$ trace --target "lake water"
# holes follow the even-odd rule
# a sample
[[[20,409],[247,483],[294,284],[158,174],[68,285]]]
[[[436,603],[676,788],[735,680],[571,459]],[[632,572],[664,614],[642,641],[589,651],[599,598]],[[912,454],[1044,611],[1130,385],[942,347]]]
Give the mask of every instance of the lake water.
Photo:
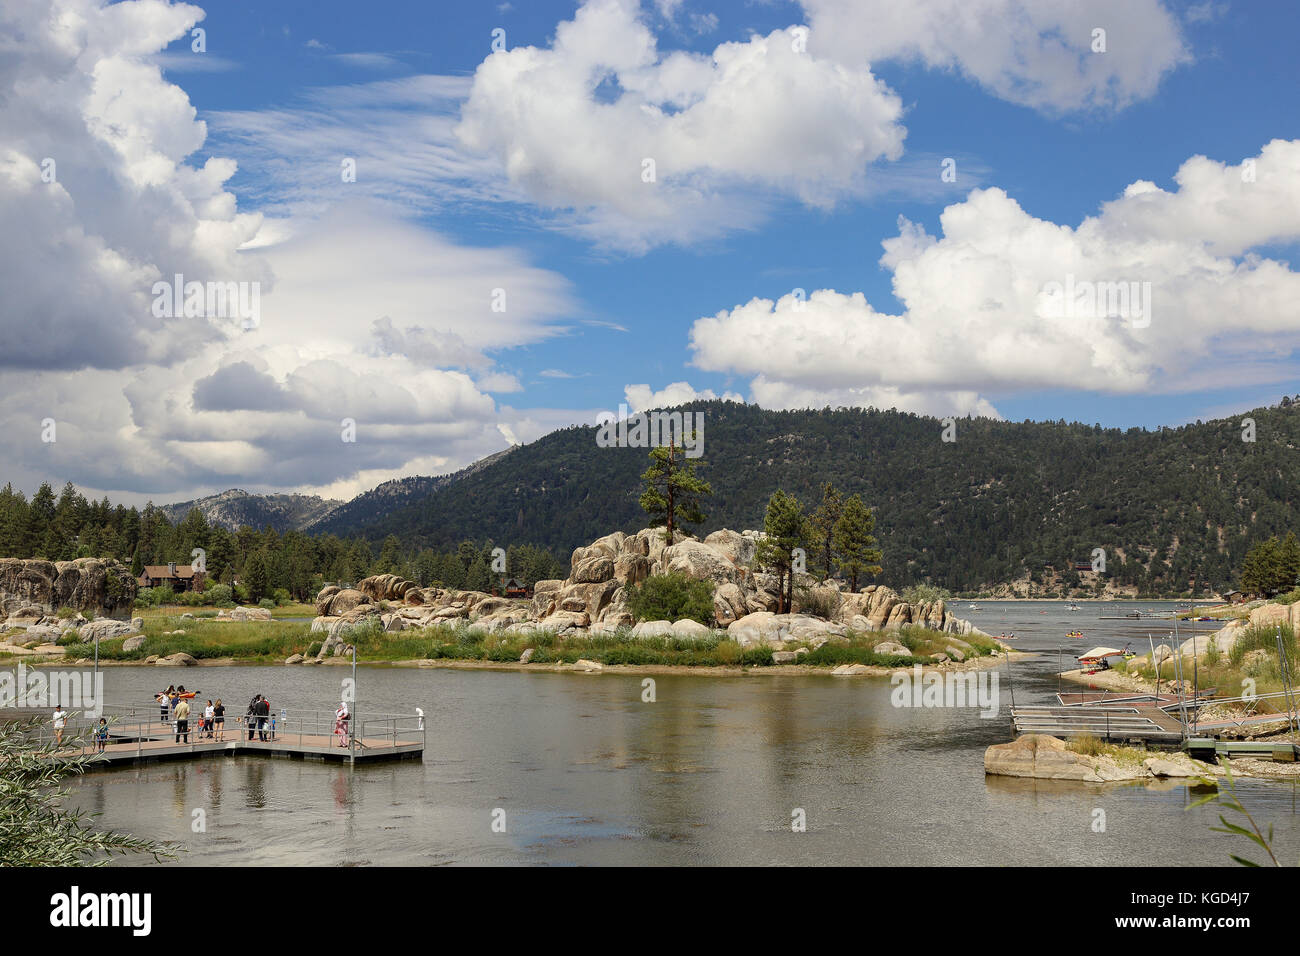
[[[1231,865],[1227,854],[1250,850],[1245,841],[1210,832],[1215,808],[1183,812],[1191,798],[1185,787],[1093,786],[984,777],[981,758],[987,745],[1010,740],[1008,682],[1001,678],[1001,715],[982,720],[975,710],[895,708],[888,681],[816,676],[657,676],[655,703],[643,703],[641,676],[365,667],[359,670],[359,710],[426,713],[429,743],[422,762],[347,766],[250,757],[167,763],[93,773],[73,783],[76,805],[100,812],[102,825],[186,844],[182,865],[501,864],[861,864],[884,865],[1003,864]],[[1167,622],[1098,619],[1125,611],[1087,603],[1076,613],[1059,604],[982,602],[980,611],[957,610],[990,633],[1015,632],[1019,649],[1047,653],[1012,665],[1016,703],[1054,703],[1058,646],[1079,653],[1097,644],[1144,643],[1167,634]],[[268,666],[195,669],[107,668],[109,702],[145,702],[172,681],[231,702],[233,715],[258,691],[281,707],[333,708],[346,669]],[[1275,824],[1278,856],[1289,864],[1300,858],[1297,788],[1292,782],[1247,780],[1237,790],[1258,821]],[[806,813],[807,832],[791,832],[796,807]],[[196,809],[204,811],[206,832],[191,832]],[[1105,832],[1094,832],[1095,810],[1105,812]],[[493,831],[496,810],[504,811],[505,833]],[[1063,637],[1078,627],[1084,640]]]

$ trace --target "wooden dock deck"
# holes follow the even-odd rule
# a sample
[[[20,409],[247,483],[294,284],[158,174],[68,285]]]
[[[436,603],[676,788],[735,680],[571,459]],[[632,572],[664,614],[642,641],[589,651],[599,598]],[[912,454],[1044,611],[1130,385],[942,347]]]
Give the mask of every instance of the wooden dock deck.
[[[352,747],[341,746],[338,737],[313,734],[278,735],[274,741],[248,740],[246,734],[235,736],[228,734],[225,741],[197,740],[191,731],[191,743],[177,743],[170,732],[154,738],[116,741],[111,737],[100,757],[89,766],[111,767],[177,759],[189,759],[214,756],[249,755],[355,763],[422,758],[425,744],[423,740],[393,740],[378,738],[356,738]],[[69,756],[97,753],[94,745],[61,752]]]
[[[279,717],[274,730],[269,723],[250,740],[248,726],[238,719],[227,718],[223,739],[210,738],[198,729],[199,721],[192,718],[187,740],[178,740],[172,722],[160,720],[156,709],[105,707],[109,739],[101,752],[93,739],[94,720],[77,715],[70,718],[64,736],[71,746],[54,752],[55,756],[72,757],[102,754],[89,764],[89,768],[111,768],[167,760],[246,755],[353,763],[421,759],[427,742],[422,715],[358,715],[352,723],[350,736],[335,735],[333,713],[322,711],[307,711]],[[37,733],[46,740],[53,734],[47,723]]]
[[[1103,740],[1123,742],[1132,741],[1165,744],[1180,744],[1186,734],[1180,721],[1152,704],[1129,704],[1125,705],[1055,706],[1033,706],[1012,708],[1013,725],[1017,734],[1040,733],[1058,737],[1093,736]]]

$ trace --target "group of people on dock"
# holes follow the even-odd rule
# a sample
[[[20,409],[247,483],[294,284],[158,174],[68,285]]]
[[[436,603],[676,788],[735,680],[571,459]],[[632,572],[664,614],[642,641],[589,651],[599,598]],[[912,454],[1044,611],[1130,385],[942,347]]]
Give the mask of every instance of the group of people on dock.
[[[167,689],[153,696],[159,707],[159,721],[171,725],[175,743],[190,743],[190,721],[193,710],[190,701],[197,697],[197,692],[187,691],[184,685],[169,685]],[[275,741],[278,729],[277,718],[267,697],[260,693],[253,696],[242,719],[246,725],[249,741],[257,740],[265,742]],[[195,739],[225,742],[225,709],[222,698],[208,699],[200,717]],[[350,722],[352,717],[348,703],[342,700],[335,712],[333,735],[339,738],[339,747],[350,746]],[[61,706],[55,709],[52,722],[57,745],[61,745],[70,714]],[[109,730],[107,719],[101,717],[92,732],[97,752],[103,752],[108,744]],[[281,725],[287,713],[282,710],[279,715]]]
[[[176,743],[190,743],[189,723],[192,711],[190,701],[197,696],[197,692],[187,692],[184,685],[170,687],[155,696],[160,708],[160,722],[172,724]],[[215,702],[209,698],[200,717],[196,739],[207,739],[224,742],[225,707],[219,697]]]
[[[170,686],[156,696],[160,709],[160,721],[172,723],[176,743],[190,743],[189,721],[191,713],[190,700],[197,696],[196,692],[187,692],[184,686]],[[255,739],[265,742],[277,740],[277,718],[267,697],[259,693],[252,698],[242,719],[246,725],[249,742]],[[201,718],[196,738],[225,742],[225,708],[221,698],[208,700]],[[351,715],[347,702],[343,700],[336,710],[333,735],[339,737],[339,745],[346,748],[349,744],[349,726]],[[56,713],[56,730],[61,727]],[[280,718],[286,714],[281,711]]]

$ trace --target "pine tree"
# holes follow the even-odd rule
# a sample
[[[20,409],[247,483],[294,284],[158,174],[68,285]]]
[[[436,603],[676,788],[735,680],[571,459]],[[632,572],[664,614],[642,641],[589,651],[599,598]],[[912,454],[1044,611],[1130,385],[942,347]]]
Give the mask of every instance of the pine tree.
[[[816,548],[820,565],[823,569],[823,580],[831,577],[836,554],[836,547],[834,541],[834,532],[844,507],[842,495],[831,483],[827,482],[822,487],[822,502],[809,518],[810,536]]]
[[[254,603],[269,595],[271,588],[271,582],[267,556],[261,551],[256,551],[250,554],[244,566],[241,582],[248,593],[250,602]]]
[[[795,550],[804,548],[808,538],[808,523],[798,499],[778,488],[769,499],[764,522],[765,536],[759,542],[756,553],[756,562],[778,576],[778,613],[788,613],[792,605],[794,576],[796,567]]]
[[[882,570],[880,563],[882,557],[874,536],[875,518],[873,511],[864,505],[859,495],[853,495],[845,502],[840,516],[836,523],[833,534],[838,566],[841,572],[849,577],[851,590],[857,592],[859,576],[863,574],[879,574]]]
[[[665,542],[671,545],[678,522],[702,523],[706,517],[700,506],[700,498],[713,494],[710,485],[696,475],[696,468],[704,465],[704,461],[690,461],[681,450],[671,445],[656,447],[649,455],[653,465],[640,476],[646,487],[639,500],[640,505],[650,517],[650,527],[665,526]]]
[[[402,552],[400,540],[394,535],[389,534],[385,539],[382,545],[380,554],[373,569],[375,574],[398,574],[402,564]]]

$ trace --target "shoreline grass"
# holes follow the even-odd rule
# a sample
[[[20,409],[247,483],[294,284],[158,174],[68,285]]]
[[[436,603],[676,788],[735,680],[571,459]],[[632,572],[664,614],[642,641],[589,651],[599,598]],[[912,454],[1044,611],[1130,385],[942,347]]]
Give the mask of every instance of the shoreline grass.
[[[582,658],[608,665],[656,665],[698,667],[773,666],[773,647],[743,647],[720,630],[700,639],[665,637],[633,638],[630,627],[611,634],[561,638],[550,632],[490,633],[464,621],[390,633],[375,626],[356,629],[345,638],[356,646],[358,661],[374,663],[420,660],[453,660],[514,663],[531,647],[534,663],[573,663]],[[326,635],[312,631],[308,620],[230,621],[195,614],[192,609],[174,609],[177,613],[144,615],[144,644],[129,653],[122,648],[126,637],[100,641],[99,660],[127,663],[184,652],[199,660],[231,659],[249,663],[279,662],[298,653],[312,658]],[[955,637],[910,625],[894,632],[850,632],[846,643],[830,642],[801,656],[796,663],[831,668],[845,663],[890,667],[930,664],[929,654],[946,653]],[[1000,647],[991,639],[972,636],[959,639],[971,649],[965,651],[968,659],[1000,654]],[[64,647],[67,659],[89,658],[95,653],[90,643],[70,643]],[[915,656],[880,653],[873,648],[886,640],[906,646]],[[196,615],[182,620],[180,613]]]

